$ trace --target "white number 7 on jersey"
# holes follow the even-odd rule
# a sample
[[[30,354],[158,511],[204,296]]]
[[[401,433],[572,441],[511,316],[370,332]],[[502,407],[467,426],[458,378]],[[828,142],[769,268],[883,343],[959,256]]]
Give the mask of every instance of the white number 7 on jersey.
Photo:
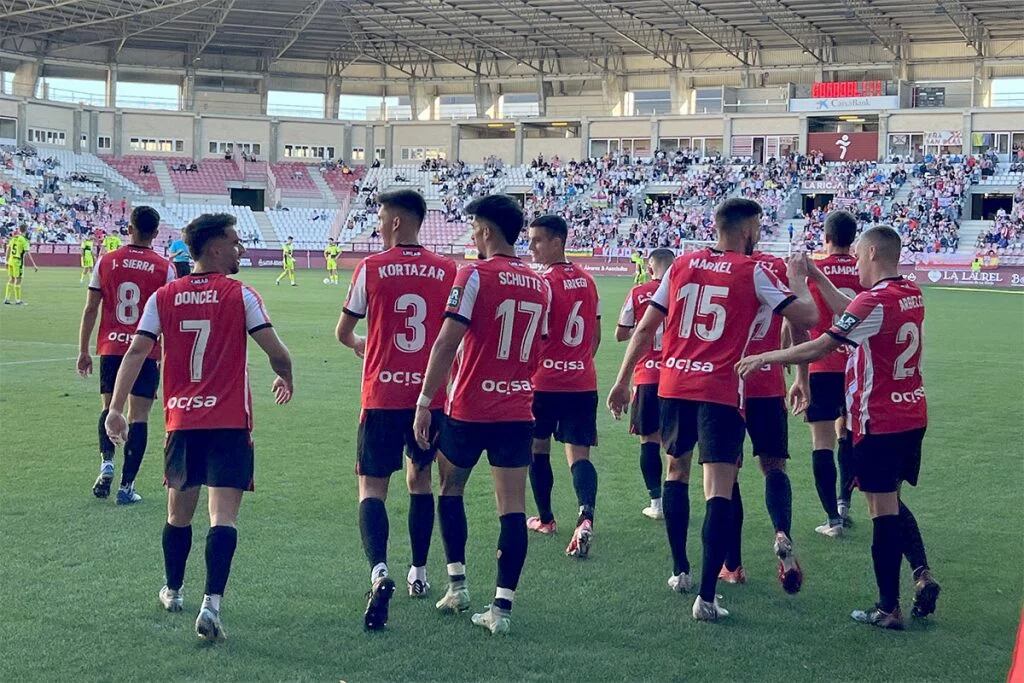
[[[206,349],[210,334],[210,320],[182,320],[179,327],[181,332],[192,332],[196,333],[191,353],[191,382],[201,382],[203,374],[203,365]]]

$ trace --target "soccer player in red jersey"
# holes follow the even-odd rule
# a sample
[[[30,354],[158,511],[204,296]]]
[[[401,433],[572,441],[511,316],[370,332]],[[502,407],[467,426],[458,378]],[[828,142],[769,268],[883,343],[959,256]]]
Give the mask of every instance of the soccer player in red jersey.
[[[424,597],[429,589],[426,566],[434,518],[434,502],[431,484],[431,467],[436,455],[436,434],[427,449],[419,449],[413,433],[414,412],[430,350],[440,330],[447,299],[455,279],[455,262],[419,246],[418,234],[427,209],[423,196],[412,190],[399,190],[379,196],[380,231],[385,250],[362,260],[353,273],[352,281],[337,328],[337,339],[363,359],[361,410],[357,441],[357,471],[359,482],[359,523],[365,552],[371,568],[371,587],[363,623],[370,629],[382,629],[387,623],[389,602],[395,587],[388,575],[387,558],[389,523],[385,504],[391,475],[403,468],[403,449],[411,459],[405,477],[410,494],[408,525],[413,558],[407,580],[409,596]],[[435,431],[442,415],[443,391],[436,392],[431,403]],[[367,318],[367,337],[354,334],[358,320]]]
[[[677,592],[687,591],[692,584],[685,546],[689,515],[688,496],[689,467],[694,446],[699,444],[707,510],[702,535],[704,548],[700,589],[691,614],[698,620],[716,620],[729,614],[719,606],[714,589],[729,546],[733,523],[731,498],[742,448],[745,424],[742,416],[743,384],[731,369],[746,349],[763,304],[805,330],[817,321],[817,310],[805,286],[801,259],[789,275],[794,284],[793,292],[751,255],[760,235],[761,206],[747,199],[731,199],[722,203],[715,212],[718,245],[677,258],[665,275],[628,347],[616,381],[608,396],[608,408],[619,418],[629,402],[629,386],[635,364],[649,347],[659,326],[664,325],[662,366],[659,382],[661,405],[661,438],[670,459],[667,481],[679,482],[680,505],[664,505],[666,528],[675,566],[668,585]]]
[[[174,279],[174,269],[167,260],[153,251],[151,245],[158,232],[160,217],[157,211],[147,206],[140,206],[131,211],[129,244],[103,255],[93,269],[80,326],[77,371],[83,378],[93,373],[93,362],[89,349],[89,342],[98,316],[100,320],[95,349],[100,358],[100,394],[103,408],[98,423],[99,446],[101,458],[100,472],[92,487],[93,494],[100,498],[108,498],[114,474],[114,445],[107,436],[105,423],[117,373],[130,343],[144,306],[155,291]],[[159,384],[160,345],[155,345],[141,367],[138,379],[131,388],[128,406],[129,427],[124,449],[124,462],[120,486],[115,500],[119,506],[140,502],[143,498],[134,490],[134,483],[144,456],[148,439],[148,418]]]
[[[236,218],[227,214],[204,214],[188,224],[182,234],[196,265],[196,271],[159,289],[146,303],[137,331],[118,373],[106,423],[107,434],[115,443],[125,440],[128,426],[122,411],[129,392],[154,345],[163,337],[163,396],[167,435],[165,443],[165,483],[168,489],[168,515],[162,538],[167,583],[159,592],[159,600],[167,611],[180,611],[183,606],[182,584],[192,540],[191,523],[202,484],[208,487],[210,526],[206,541],[206,591],[195,626],[198,635],[205,640],[221,640],[226,636],[220,619],[220,608],[237,542],[236,520],[244,490],[253,490],[252,408],[247,365],[247,333],[267,355],[276,376],[272,388],[277,404],[288,403],[293,393],[291,357],[273,329],[258,293],[227,275],[238,273],[241,255],[245,252],[234,226]]]
[[[851,299],[837,289],[820,270],[812,266],[809,272],[832,311],[846,310],[824,335],[796,346],[742,359],[735,368],[744,377],[767,363],[805,363],[820,360],[844,344],[852,349],[846,370],[846,391],[856,484],[865,494],[873,526],[872,557],[880,601],[871,609],[854,611],[851,616],[856,621],[890,629],[902,629],[904,624],[899,602],[900,556],[905,555],[914,572],[915,590],[912,616],[923,617],[934,612],[940,589],[929,568],[923,541],[915,518],[900,497],[902,482],[916,486],[921,462],[921,447],[927,423],[926,397],[920,370],[924,300],[917,285],[897,275],[902,242],[897,232],[886,225],[864,231],[857,243],[857,265],[864,290]]]
[[[433,400],[451,373],[438,457],[441,486],[438,509],[450,584],[436,608],[449,614],[466,610],[471,602],[466,585],[465,548],[468,533],[463,498],[465,483],[485,449],[494,481],[500,527],[497,555],[497,590],[489,610],[474,615],[471,622],[500,635],[510,630],[510,611],[528,548],[525,508],[526,482],[534,430],[532,377],[536,369],[540,338],[545,335],[550,296],[549,284],[516,256],[514,246],[523,228],[523,212],[515,199],[506,195],[491,195],[472,201],[464,211],[472,217],[473,239],[483,260],[460,268],[449,297],[442,328],[432,350],[417,405],[414,430],[421,449],[430,446]]]
[[[792,488],[784,466],[788,457],[788,419],[786,407],[786,387],[781,366],[767,365],[749,376],[744,385],[746,430],[750,438],[753,453],[765,478],[765,503],[775,530],[773,549],[779,561],[778,575],[784,590],[789,593],[797,593],[802,585],[802,571],[794,553],[791,535],[792,505]],[[743,509],[740,485],[737,477],[732,496],[734,528],[732,537],[719,578],[729,583],[745,583],[746,577],[742,564],[741,551]],[[750,355],[783,347],[784,320],[766,305],[762,305],[757,317],[747,350]],[[756,251],[751,255],[784,284],[789,285],[785,262],[779,257]]]
[[[535,425],[530,480],[539,515],[527,519],[527,528],[539,533],[550,534],[557,530],[551,502],[553,475],[550,459],[551,437],[563,443],[579,507],[575,531],[566,549],[567,555],[581,559],[588,557],[592,540],[598,476],[590,457],[590,448],[597,445],[597,378],[593,359],[601,340],[599,295],[593,279],[581,268],[567,261],[564,247],[568,238],[568,225],[559,215],[544,215],[535,219],[529,227],[529,249],[535,262],[543,267],[543,276],[548,282],[552,297],[548,323],[554,333],[541,342],[538,368],[532,379],[534,388],[533,411]]]
[[[652,519],[663,519],[662,484],[663,466],[660,448],[660,416],[658,392],[658,384],[661,365],[662,337],[663,327],[656,330],[653,342],[636,364],[633,375],[634,385],[630,407],[630,432],[640,437],[640,470],[650,497],[650,505],[642,510],[642,514]],[[620,342],[628,341],[638,323],[642,319],[651,298],[657,289],[664,274],[672,264],[676,254],[666,247],[652,250],[648,258],[648,268],[651,279],[644,283],[633,287],[627,296],[620,311],[615,339]],[[673,488],[673,484],[667,483],[666,492]]]
[[[849,504],[853,487],[850,458],[850,443],[844,428],[845,406],[844,373],[849,353],[845,346],[841,346],[827,356],[812,363],[799,365],[790,394],[795,403],[807,402],[806,419],[810,426],[812,443],[812,465],[816,489],[826,516],[826,522],[814,530],[829,537],[839,537],[849,523]],[[850,252],[857,233],[856,219],[848,211],[833,211],[827,216],[824,227],[824,239],[827,256],[816,264],[819,271],[837,288],[851,299],[864,289],[860,284],[855,255]],[[828,330],[838,316],[834,316],[813,278],[808,285],[819,311],[819,322],[811,332],[811,338],[818,338]],[[838,436],[839,490],[837,499],[837,470],[833,454]]]

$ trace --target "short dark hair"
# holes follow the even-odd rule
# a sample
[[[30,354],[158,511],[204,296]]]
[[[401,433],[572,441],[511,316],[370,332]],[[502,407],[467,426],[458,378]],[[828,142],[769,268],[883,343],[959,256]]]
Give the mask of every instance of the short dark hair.
[[[651,261],[660,266],[669,266],[675,260],[675,254],[671,249],[665,248],[659,248],[653,250],[648,257]]]
[[[824,233],[827,241],[836,247],[845,248],[853,244],[857,231],[857,222],[852,213],[843,210],[829,212],[824,224]]]
[[[464,213],[485,220],[498,228],[509,245],[514,245],[522,231],[524,220],[523,211],[517,200],[507,194],[494,194],[478,198],[465,207]]]
[[[883,259],[894,265],[899,263],[902,247],[902,241],[898,232],[890,226],[884,225],[877,225],[863,232],[860,238],[868,241],[875,246]]]
[[[560,239],[565,243],[568,238],[568,225],[564,219],[560,216],[552,214],[548,214],[537,217],[530,223],[530,227],[540,227],[545,229],[553,236]]]
[[[758,203],[752,200],[741,198],[730,198],[719,205],[715,212],[714,218],[716,229],[727,232],[731,232],[737,229],[740,223],[762,215],[762,208]]]
[[[144,239],[151,239],[157,232],[161,219],[159,213],[153,208],[149,206],[138,206],[133,209],[130,219],[130,223],[135,229],[138,235]]]
[[[226,235],[226,230],[235,225],[236,221],[234,215],[223,213],[203,214],[191,221],[182,231],[182,237],[187,246],[192,257],[196,260],[201,258],[208,242]]]
[[[380,194],[377,199],[379,204],[395,209],[404,211],[415,217],[419,223],[422,223],[426,216],[427,210],[426,202],[421,194],[411,189],[399,189]]]

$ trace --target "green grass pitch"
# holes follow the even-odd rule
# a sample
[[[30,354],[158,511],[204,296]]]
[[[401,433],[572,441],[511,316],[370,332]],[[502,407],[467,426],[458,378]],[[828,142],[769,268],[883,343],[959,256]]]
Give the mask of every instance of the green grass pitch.
[[[1024,298],[1016,294],[926,290],[925,372],[931,416],[920,486],[905,493],[920,522],[942,595],[937,615],[903,633],[881,632],[852,623],[850,609],[869,606],[875,596],[864,502],[854,502],[855,530],[839,542],[813,534],[823,517],[812,485],[808,431],[797,419],[791,423],[794,541],[807,577],[801,594],[787,597],[777,584],[761,474],[751,465],[741,472],[746,511],[744,561],[750,580],[746,586],[719,586],[733,617],[719,625],[697,624],[689,616],[692,598],[672,594],[665,585],[670,569],[663,525],[640,516],[646,499],[638,468],[638,443],[602,409],[595,462],[601,477],[593,558],[579,563],[563,556],[575,507],[568,469],[556,466],[555,509],[563,528],[555,538],[533,537],[514,612],[512,637],[498,640],[471,626],[468,616],[443,617],[426,601],[412,601],[400,590],[392,604],[390,630],[367,634],[361,620],[368,574],[356,523],[354,460],[360,363],[332,337],[345,288],[323,286],[321,273],[299,272],[299,288],[272,285],[276,270],[249,271],[243,274],[264,296],[275,325],[294,356],[297,395],[289,406],[273,406],[269,388],[272,375],[259,349],[250,350],[256,419],[257,489],[242,505],[239,545],[223,611],[230,640],[213,648],[199,642],[191,629],[203,588],[206,515],[200,508],[186,582],[186,612],[172,615],[159,610],[155,594],[164,580],[160,536],[166,509],[161,485],[162,415],[154,409],[148,454],[137,485],[146,501],[126,510],[92,497],[90,489],[97,470],[97,377],[83,380],[74,373],[78,320],[85,294],[74,269],[48,269],[26,275],[26,308],[0,306],[0,412],[4,445],[0,477],[0,680],[515,680],[899,680],[996,681],[1005,677],[1022,598],[1022,491]],[[467,574],[475,608],[492,598],[497,524],[489,474],[484,467],[471,480],[467,493],[470,528]],[[605,341],[598,356],[602,401],[624,348],[612,340],[616,312],[630,284],[627,279],[599,279],[604,302]],[[392,536],[389,560],[400,585],[409,556],[406,526],[407,496],[399,476],[389,502]],[[703,511],[699,473],[695,465],[689,552],[698,569]],[[435,597],[444,587],[444,558],[436,530],[429,567]],[[904,604],[908,605],[912,587],[904,564]]]

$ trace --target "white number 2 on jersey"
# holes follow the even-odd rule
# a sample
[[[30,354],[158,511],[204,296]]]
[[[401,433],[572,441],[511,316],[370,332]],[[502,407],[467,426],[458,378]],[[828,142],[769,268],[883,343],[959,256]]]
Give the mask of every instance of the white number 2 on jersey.
[[[116,309],[115,314],[118,321],[125,325],[133,325],[137,323],[140,316],[141,292],[137,284],[127,281],[121,283],[118,287]]]
[[[693,331],[697,336],[704,341],[712,342],[718,340],[723,335],[726,319],[726,309],[720,303],[716,303],[714,299],[722,299],[727,297],[729,293],[728,287],[709,285],[702,286],[698,283],[691,282],[680,288],[677,294],[677,300],[682,301],[683,313],[680,321],[679,336],[688,339]],[[694,324],[696,316],[706,317],[710,315],[711,321],[700,321]]]
[[[893,378],[899,380],[909,378],[915,374],[916,367],[907,365],[920,348],[920,331],[916,323],[907,321],[897,330],[896,343],[900,345],[907,344],[907,348],[895,360]]]
[[[408,313],[405,323],[408,332],[396,334],[394,340],[396,347],[400,350],[407,353],[414,353],[419,351],[424,347],[426,339],[426,332],[424,324],[427,313],[427,306],[424,298],[415,294],[407,293],[402,295],[396,300],[394,308],[396,313]]]

